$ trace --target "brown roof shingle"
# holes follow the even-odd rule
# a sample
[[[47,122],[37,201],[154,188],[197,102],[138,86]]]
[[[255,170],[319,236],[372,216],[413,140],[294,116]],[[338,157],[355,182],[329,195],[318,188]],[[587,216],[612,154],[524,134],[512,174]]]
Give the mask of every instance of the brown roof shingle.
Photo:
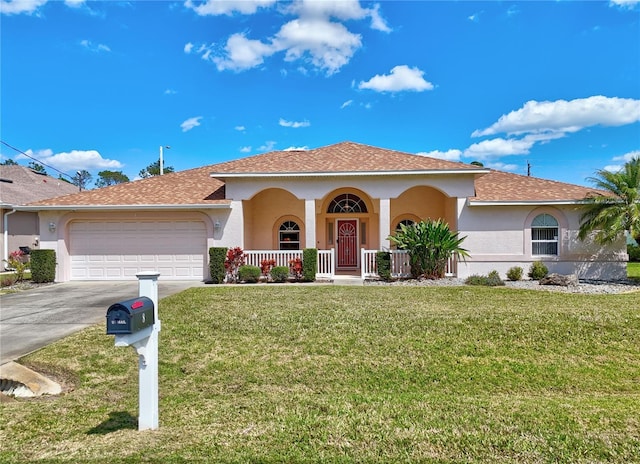
[[[78,187],[59,179],[50,176],[37,173],[31,169],[20,165],[0,165],[0,203],[7,205],[23,205],[35,201],[67,195],[73,193],[77,193]]]

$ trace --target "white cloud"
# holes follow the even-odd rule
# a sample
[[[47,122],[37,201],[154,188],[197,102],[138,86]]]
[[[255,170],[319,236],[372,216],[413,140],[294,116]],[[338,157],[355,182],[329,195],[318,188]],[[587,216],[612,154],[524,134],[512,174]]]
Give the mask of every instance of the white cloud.
[[[226,0],[222,1],[218,0],[207,0],[203,3],[186,0],[184,4],[186,8],[192,9],[200,16],[204,16],[231,15],[235,13],[245,14],[246,15],[255,13],[260,8],[267,8],[276,3],[276,0]]]
[[[500,117],[498,121],[486,129],[473,131],[472,137],[492,135],[500,133],[515,134],[543,132],[576,132],[587,127],[598,125],[609,126],[619,126],[640,121],[640,100],[599,96],[594,96],[586,98],[567,101],[563,100],[538,102],[533,100],[528,102],[521,108]]]
[[[196,46],[188,42],[184,49],[185,53],[191,53],[195,51],[204,59],[215,63],[219,71],[229,70],[238,72],[262,65],[266,58],[283,51],[285,61],[293,62],[299,60],[329,75],[333,74],[350,61],[356,51],[362,47],[361,36],[348,30],[342,22],[371,18],[371,28],[379,31],[390,32],[391,30],[382,17],[378,5],[370,9],[361,7],[358,0],[323,1],[311,0],[297,0],[290,3],[278,3],[278,12],[298,17],[282,25],[275,35],[261,39],[249,39],[245,33],[237,33],[230,35],[224,46],[217,44]],[[201,15],[240,14],[253,14],[260,8],[266,8],[277,4],[272,0],[218,1],[211,0],[197,4],[192,0],[186,0],[185,5]],[[297,67],[303,74],[308,71],[303,67]]]
[[[463,156],[468,158],[472,158],[476,160],[485,160],[502,156],[513,155],[528,154],[535,141],[522,139],[509,139],[497,138],[482,141],[471,145],[464,151]]]
[[[78,8],[82,7],[85,3],[85,0],[65,0],[64,2],[66,6],[70,7],[71,8]]]
[[[48,0],[0,0],[0,13],[9,15],[14,14],[32,14],[38,10],[42,6],[47,3]]]
[[[512,172],[516,171],[519,167],[518,165],[514,164],[508,164],[500,162],[490,162],[485,164],[485,167],[498,170],[504,171],[508,171]]]
[[[93,170],[106,169],[119,169],[125,166],[118,160],[104,159],[97,150],[75,150],[54,154],[51,149],[46,149],[37,151],[27,150],[25,153],[40,161],[61,171]],[[31,159],[20,154],[16,159]]]
[[[96,53],[105,52],[109,52],[112,50],[107,45],[101,44],[95,44],[90,41],[85,39],[80,42],[80,45],[90,51]]]
[[[174,95],[178,92],[172,89],[167,89],[164,91],[164,95]]]
[[[284,120],[283,118],[280,118],[279,123],[280,126],[284,127],[299,128],[304,127],[308,127],[310,126],[310,122],[305,120],[306,121],[302,121],[298,122]]]
[[[352,105],[353,101],[354,100],[349,100],[347,101],[346,101],[342,104],[340,108],[343,109],[351,105]]]
[[[358,89],[370,89],[379,92],[387,92],[414,91],[419,92],[434,89],[433,84],[427,81],[423,78],[424,72],[415,67],[411,68],[405,65],[394,66],[389,75],[376,75],[366,82],[363,81],[358,84]]]
[[[475,13],[469,16],[468,17],[469,20],[473,22],[479,22],[480,18],[480,16],[481,12],[477,12],[479,13]]]
[[[295,61],[301,59],[305,59],[315,67],[324,71],[329,75],[333,74],[350,61],[355,52],[362,46],[361,36],[350,32],[343,24],[332,22],[322,18],[301,18],[289,22],[283,26],[273,39],[273,49],[278,51],[285,50],[285,61]]]
[[[292,147],[294,146],[286,148],[282,151],[305,151],[309,150],[308,146],[296,147]]]
[[[610,6],[615,7],[619,7],[625,9],[634,9],[639,3],[640,5],[640,0],[611,0],[610,2]]]
[[[235,126],[234,130],[242,132],[246,130],[246,127],[245,126],[239,125],[240,126]]]
[[[251,146],[244,146],[246,147],[241,147],[240,150],[241,153],[250,153],[252,148]]]
[[[237,33],[230,36],[224,48],[226,55],[222,57],[220,56],[211,56],[214,51],[212,47],[205,48],[201,58],[212,61],[216,64],[218,71],[229,70],[240,71],[256,67],[264,62],[264,58],[273,54],[276,50],[272,45],[263,43],[258,40],[251,40],[246,38],[244,34]],[[199,51],[203,50],[202,46]]]
[[[200,120],[202,119],[202,115],[197,117],[193,117],[188,119],[183,122],[180,126],[181,127],[183,132],[186,132],[192,129],[201,125]]]
[[[445,152],[438,150],[427,152],[421,152],[416,154],[418,155],[428,157],[435,158],[452,161],[459,161],[462,155],[462,151],[457,149],[450,149]]]
[[[274,141],[267,141],[261,146],[260,146],[258,150],[261,152],[266,152],[271,151],[275,148],[276,142]]]
[[[625,163],[631,161],[632,158],[640,158],[640,150],[636,150],[625,154],[623,155],[617,156],[612,159],[615,161],[621,161]]]

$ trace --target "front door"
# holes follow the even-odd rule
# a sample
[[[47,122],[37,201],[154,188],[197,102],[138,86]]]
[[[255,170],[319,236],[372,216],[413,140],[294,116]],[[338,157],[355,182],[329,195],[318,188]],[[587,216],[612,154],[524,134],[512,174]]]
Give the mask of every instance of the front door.
[[[358,260],[358,253],[357,220],[355,219],[348,220],[337,220],[337,249],[338,253],[337,266],[338,269],[353,269],[357,268]]]

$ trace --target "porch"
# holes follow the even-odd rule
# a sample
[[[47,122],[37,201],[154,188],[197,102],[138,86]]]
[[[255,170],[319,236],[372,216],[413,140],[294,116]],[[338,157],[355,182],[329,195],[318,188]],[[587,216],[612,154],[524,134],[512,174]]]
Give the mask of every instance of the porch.
[[[376,259],[377,250],[369,250],[362,248],[360,252],[359,268],[344,270],[336,269],[336,255],[335,248],[327,250],[318,250],[316,279],[324,279],[333,280],[336,275],[345,275],[358,276],[362,279],[379,277],[377,272]],[[289,267],[289,262],[298,258],[302,260],[303,250],[245,250],[245,264],[260,267],[262,260],[274,260],[276,266],[284,266]],[[404,250],[390,250],[391,258],[391,274],[393,278],[407,278],[411,276],[408,251]],[[445,270],[445,276],[453,278],[456,274],[456,259],[452,257],[448,260]]]

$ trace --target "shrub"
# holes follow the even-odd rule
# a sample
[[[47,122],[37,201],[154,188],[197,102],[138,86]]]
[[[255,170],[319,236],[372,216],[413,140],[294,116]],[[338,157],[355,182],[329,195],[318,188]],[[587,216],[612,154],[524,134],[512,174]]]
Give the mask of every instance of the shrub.
[[[32,282],[37,283],[44,283],[53,282],[55,278],[56,254],[54,250],[44,249],[31,250],[31,260],[30,262]]]
[[[385,281],[391,281],[392,278],[391,273],[391,253],[383,251],[378,251],[376,255],[376,262],[377,272],[380,278]]]
[[[531,279],[535,280],[539,280],[545,277],[548,273],[548,269],[546,265],[540,261],[536,261],[531,264],[529,270],[528,275]]]
[[[481,275],[474,275],[470,276],[465,280],[465,284],[469,285],[484,286],[504,286],[505,284],[500,277],[498,272],[496,270],[492,270],[487,276]]]
[[[241,265],[238,269],[238,280],[243,281],[247,283],[255,283],[259,281],[261,275],[261,271],[259,267],[250,265]]]
[[[224,265],[225,267],[227,279],[230,282],[236,282],[238,277],[238,269],[245,264],[244,263],[245,255],[241,247],[234,247],[236,248],[229,249],[226,256]]]
[[[227,253],[227,247],[213,247],[209,249],[209,253],[210,261],[209,259],[210,274],[212,283],[216,284],[220,284],[224,282],[226,272],[225,267],[225,260]]]
[[[640,262],[640,246],[630,244],[628,245],[627,246],[627,252],[629,256],[629,261],[632,262]]]
[[[291,275],[296,279],[294,280],[301,280],[303,276],[303,264],[301,259],[300,258],[296,258],[289,261],[289,267]]]
[[[305,248],[303,251],[303,257],[302,261],[303,267],[303,279],[308,282],[315,281],[316,277],[317,265],[317,258],[318,252],[316,248]]]
[[[8,269],[15,271],[16,281],[21,282],[24,277],[24,273],[29,267],[28,258],[22,250],[18,250],[13,252],[9,254],[8,260],[5,260]]]
[[[268,277],[272,268],[276,265],[276,263],[275,259],[265,259],[261,261],[260,266],[261,272],[263,276]]]
[[[523,269],[518,266],[514,266],[516,267],[512,267],[507,271],[506,275],[509,280],[514,281],[518,281],[522,279],[523,273]]]
[[[279,283],[285,282],[288,278],[289,274],[289,268],[285,266],[275,266],[271,269],[270,273],[272,280]]]

